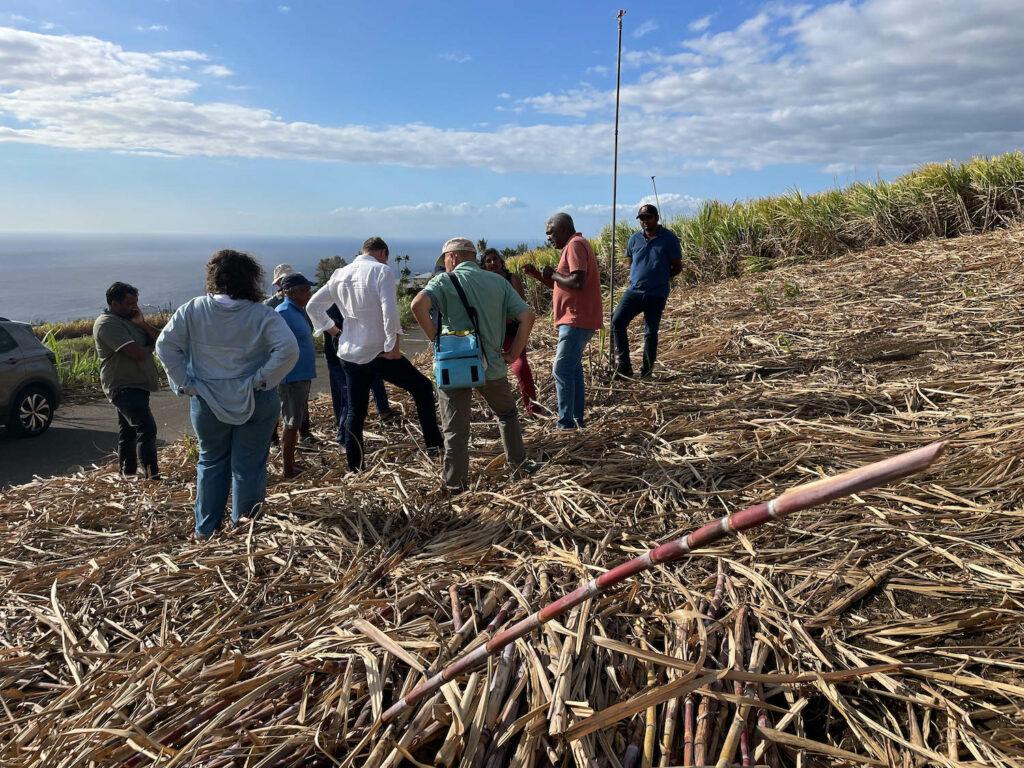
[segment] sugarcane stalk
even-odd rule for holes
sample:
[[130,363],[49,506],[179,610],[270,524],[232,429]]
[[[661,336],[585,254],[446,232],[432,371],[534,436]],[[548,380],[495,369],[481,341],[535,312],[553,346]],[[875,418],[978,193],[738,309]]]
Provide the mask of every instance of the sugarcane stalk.
[[[665,720],[661,748],[661,758],[659,762],[659,768],[666,768],[675,762],[675,751],[674,747],[676,735],[676,728],[680,703],[679,698],[672,698],[666,706]],[[675,629],[676,645],[678,649],[682,649],[683,637],[682,627],[677,625]],[[677,678],[678,674],[670,675],[670,677]]]
[[655,566],[677,560],[730,534],[754,528],[792,513],[892,482],[924,470],[939,456],[947,443],[942,441],[837,475],[795,487],[777,497],[715,520],[677,539],[666,542],[640,556],[620,564],[492,637],[415,687],[383,713],[381,720],[386,724],[403,711],[456,677],[480,666],[486,659],[506,646],[584,602]]
[[[642,768],[652,768],[656,741],[657,729],[657,706],[654,705],[647,708],[645,714],[644,729],[643,758],[641,764]],[[648,666],[647,673],[647,684],[650,689],[656,684],[656,675],[653,666]]]
[[694,702],[695,704],[693,693],[687,695],[684,701],[684,738],[683,761],[682,765],[686,768],[690,768],[693,764],[694,758],[694,719],[695,713]]
[[[512,694],[503,707],[500,720],[494,733],[503,732],[509,728],[518,716],[523,701],[520,686],[514,686]],[[485,768],[500,768],[506,764],[505,757],[508,747],[508,741],[496,749],[493,748],[493,737],[487,748]],[[528,673],[528,662],[524,660],[520,665],[517,676],[517,680],[524,681]]]
[[461,614],[459,599],[456,586],[453,584],[449,586],[448,594],[450,598],[452,615],[453,629],[456,634],[463,627],[463,622]]

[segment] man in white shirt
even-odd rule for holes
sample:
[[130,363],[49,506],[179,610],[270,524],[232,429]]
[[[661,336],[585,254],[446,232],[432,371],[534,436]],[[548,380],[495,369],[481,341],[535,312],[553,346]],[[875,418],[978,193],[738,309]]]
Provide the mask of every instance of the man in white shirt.
[[[381,237],[372,237],[364,242],[361,252],[350,264],[335,271],[326,284],[309,299],[306,310],[317,332],[327,332],[338,339],[337,353],[345,370],[348,382],[348,401],[345,447],[349,469],[354,471],[362,469],[364,461],[362,436],[372,380],[378,375],[385,381],[408,391],[414,399],[427,451],[439,454],[444,441],[438,426],[432,383],[400,352],[401,327],[397,301],[395,272],[387,265],[390,249]],[[343,324],[341,331],[326,312],[334,304],[342,314]]]

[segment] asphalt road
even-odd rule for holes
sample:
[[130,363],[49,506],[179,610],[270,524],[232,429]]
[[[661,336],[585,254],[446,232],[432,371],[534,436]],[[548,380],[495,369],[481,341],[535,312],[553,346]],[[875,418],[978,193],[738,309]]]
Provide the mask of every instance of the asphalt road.
[[[116,461],[117,419],[113,406],[105,399],[81,403],[67,404],[58,409],[50,429],[38,438],[21,439],[10,436],[6,429],[0,428],[0,489],[30,481],[34,476],[49,477]],[[165,445],[181,439],[185,434],[192,434],[188,398],[180,398],[164,389],[152,395],[151,405],[158,427],[158,445]],[[329,392],[329,379],[323,355],[318,355],[317,377],[311,388],[311,396]],[[420,334],[403,335],[402,350],[410,357],[426,349],[426,341]]]

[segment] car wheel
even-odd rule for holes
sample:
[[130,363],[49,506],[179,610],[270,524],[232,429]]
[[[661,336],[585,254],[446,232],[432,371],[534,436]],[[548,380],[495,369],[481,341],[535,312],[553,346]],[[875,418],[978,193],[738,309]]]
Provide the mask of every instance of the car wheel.
[[54,414],[54,404],[55,400],[52,394],[44,388],[39,386],[30,386],[21,392],[13,402],[8,427],[11,432],[22,437],[33,437],[41,435],[50,427]]

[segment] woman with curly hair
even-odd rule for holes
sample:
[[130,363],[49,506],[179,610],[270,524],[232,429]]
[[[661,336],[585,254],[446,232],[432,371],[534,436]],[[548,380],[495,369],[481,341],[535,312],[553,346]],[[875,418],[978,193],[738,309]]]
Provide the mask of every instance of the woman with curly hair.
[[209,539],[221,524],[230,489],[232,497],[232,519],[235,523],[258,512],[265,498],[269,447],[280,407],[276,386],[292,369],[299,355],[294,334],[279,314],[262,303],[263,269],[250,255],[232,250],[221,250],[214,254],[206,266],[206,293],[179,307],[156,341],[156,352],[166,370],[172,391],[191,397],[191,418],[199,443],[195,513],[195,537],[201,540]]

